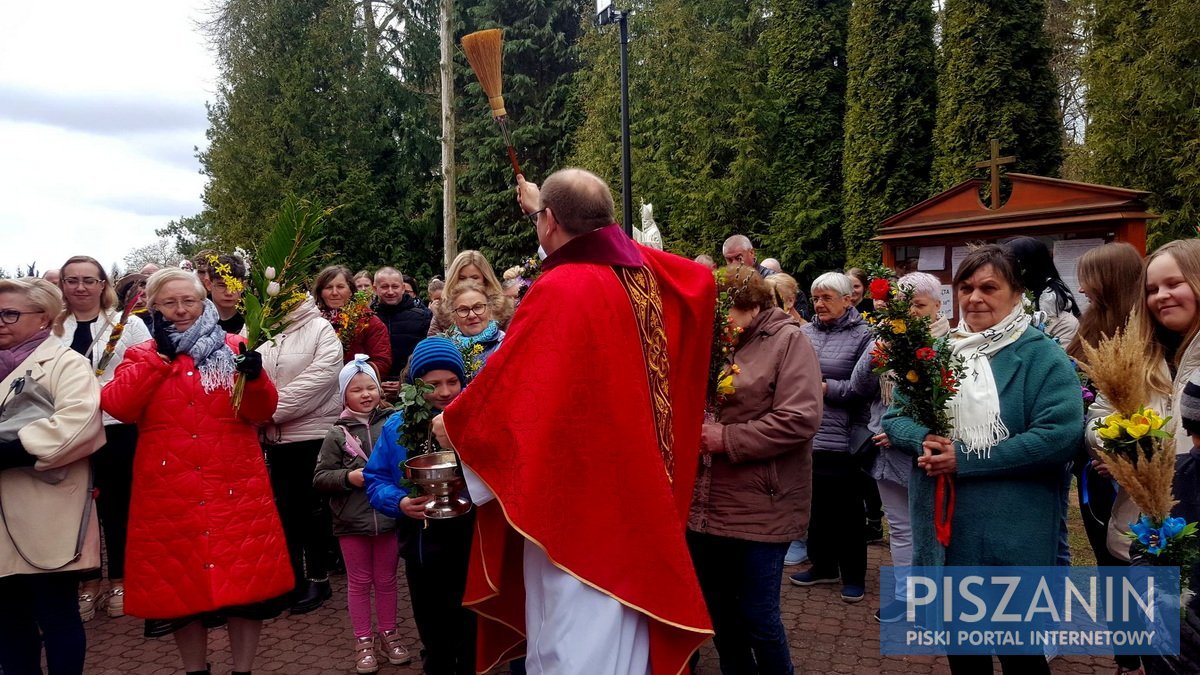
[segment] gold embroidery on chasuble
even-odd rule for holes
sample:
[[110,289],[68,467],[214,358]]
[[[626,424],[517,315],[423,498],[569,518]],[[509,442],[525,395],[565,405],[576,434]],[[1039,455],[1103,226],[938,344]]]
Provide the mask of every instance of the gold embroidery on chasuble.
[[641,339],[659,447],[668,479],[673,482],[674,467],[672,417],[669,390],[669,364],[666,335],[659,287],[655,276],[646,268],[629,268],[619,267],[614,269],[630,299]]

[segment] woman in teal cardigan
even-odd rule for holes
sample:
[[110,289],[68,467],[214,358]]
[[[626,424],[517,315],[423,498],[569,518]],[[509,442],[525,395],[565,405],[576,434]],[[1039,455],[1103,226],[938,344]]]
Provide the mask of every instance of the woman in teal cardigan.
[[[882,423],[893,446],[918,457],[909,485],[915,566],[1054,565],[1064,502],[1062,476],[1082,438],[1084,416],[1077,378],[1063,350],[1031,325],[1023,305],[1023,290],[1013,256],[998,245],[978,247],[962,262],[953,282],[960,302],[960,324],[949,334],[954,353],[964,359],[966,370],[958,395],[948,405],[957,443],[936,435],[892,406]],[[936,538],[933,518],[936,477],[945,474],[954,476],[956,497],[949,546],[943,547]],[[1003,656],[1000,661],[1005,673],[1050,673],[1042,656]],[[952,673],[991,671],[989,656],[950,656]]]

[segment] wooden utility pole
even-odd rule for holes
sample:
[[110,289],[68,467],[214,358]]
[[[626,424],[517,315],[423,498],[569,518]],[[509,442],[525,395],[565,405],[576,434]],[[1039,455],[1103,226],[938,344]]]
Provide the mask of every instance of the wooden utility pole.
[[442,128],[441,148],[442,152],[444,251],[444,267],[448,270],[457,254],[457,240],[455,199],[456,193],[455,150],[455,125],[453,83],[453,0],[441,0],[439,21],[440,27],[440,65]]

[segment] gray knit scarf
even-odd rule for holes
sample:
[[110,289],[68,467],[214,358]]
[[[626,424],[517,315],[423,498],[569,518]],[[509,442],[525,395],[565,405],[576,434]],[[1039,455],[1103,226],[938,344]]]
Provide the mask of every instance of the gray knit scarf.
[[219,314],[211,301],[205,299],[203,313],[187,330],[181,333],[176,332],[173,326],[167,327],[172,341],[179,353],[186,353],[192,357],[201,375],[201,382],[205,392],[211,392],[219,388],[231,389],[235,372],[234,354],[226,344],[226,332],[218,324]]

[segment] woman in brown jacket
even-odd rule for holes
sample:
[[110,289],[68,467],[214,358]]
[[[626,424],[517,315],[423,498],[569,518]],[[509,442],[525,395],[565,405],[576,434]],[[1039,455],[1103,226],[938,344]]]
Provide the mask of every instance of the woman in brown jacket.
[[805,536],[810,516],[812,441],[822,416],[821,373],[812,345],[793,319],[773,305],[771,290],[754,269],[735,264],[727,269],[719,288],[732,298],[731,320],[743,330],[733,355],[735,393],[728,395],[717,412],[717,421],[703,425],[702,454],[688,525],[688,543],[715,630],[715,641],[723,673],[793,673],[786,634],[781,620],[779,584],[789,543]]

